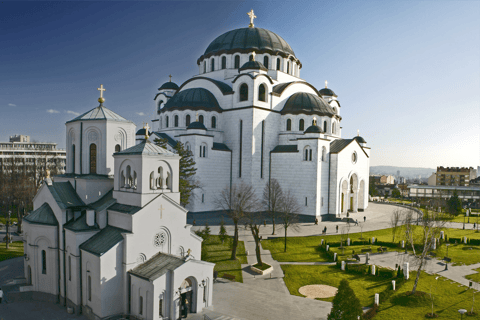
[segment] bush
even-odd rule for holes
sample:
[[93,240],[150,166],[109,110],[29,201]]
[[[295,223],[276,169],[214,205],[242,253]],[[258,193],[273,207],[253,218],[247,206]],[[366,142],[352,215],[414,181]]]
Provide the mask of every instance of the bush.
[[343,279],[340,283],[338,290],[332,302],[332,307],[331,311],[328,315],[328,320],[344,320],[356,319],[364,314],[359,300],[356,296],[354,292],[349,285],[347,280]]
[[455,242],[459,243],[463,243],[463,239],[461,238],[450,238],[449,241],[449,243],[455,243]]
[[365,274],[368,272],[368,268],[367,265],[361,264],[351,264],[348,269],[349,273],[360,274]]
[[377,276],[384,278],[391,279],[395,278],[396,274],[397,274],[396,270],[394,270],[386,268],[377,268]]

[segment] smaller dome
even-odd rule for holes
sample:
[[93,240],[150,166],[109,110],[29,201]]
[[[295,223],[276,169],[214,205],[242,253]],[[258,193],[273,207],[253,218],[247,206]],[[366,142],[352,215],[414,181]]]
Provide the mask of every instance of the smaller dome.
[[165,83],[157,90],[165,90],[163,89],[170,90],[178,90],[179,88],[179,86],[175,83],[170,81]]
[[197,121],[190,123],[190,124],[187,128],[187,130],[192,129],[198,129],[207,130],[203,123]]
[[[138,135],[145,136],[146,130],[145,128],[143,128],[139,129],[136,133],[136,135]],[[151,134],[150,130],[148,135],[150,136]]]
[[243,71],[244,70],[251,69],[267,71],[269,70],[260,62],[256,61],[249,61],[243,65],[239,70],[239,72]]
[[361,144],[362,143],[366,143],[364,144],[368,143],[364,140],[364,138],[360,136],[355,136],[354,139],[358,141],[357,142]]
[[317,125],[313,125],[309,127],[305,130],[304,134],[308,133],[324,133],[322,129],[318,126]]
[[319,93],[323,96],[332,96],[337,97],[337,95],[333,92],[334,91],[328,88],[324,88],[319,91]]

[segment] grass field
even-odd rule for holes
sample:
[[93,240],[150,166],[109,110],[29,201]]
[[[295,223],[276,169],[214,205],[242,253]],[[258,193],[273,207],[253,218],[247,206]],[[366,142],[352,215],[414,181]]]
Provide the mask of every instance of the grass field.
[[472,274],[470,275],[466,275],[468,276],[464,277],[475,282],[480,283],[480,272],[480,268],[475,269],[473,270],[479,272],[479,273]]
[[219,278],[225,273],[230,274],[235,276],[235,281],[239,282],[243,282],[243,278],[241,268],[241,264],[247,264],[247,260],[243,241],[239,241],[237,249],[237,260],[230,260],[231,255],[231,251],[229,243],[230,239],[223,244],[221,242],[219,236],[212,235],[202,243],[202,260],[214,263],[216,264],[214,270],[219,271]]
[[[402,320],[421,319],[425,318],[425,314],[431,312],[430,289],[434,297],[434,311],[439,315],[439,319],[455,319],[459,318],[458,310],[462,308],[469,310],[472,306],[472,291],[467,288],[442,277],[435,281],[435,276],[422,272],[417,290],[428,293],[422,299],[412,300],[404,296],[404,293],[412,290],[416,273],[410,272],[411,279],[401,287],[387,301],[380,303],[380,311],[375,318],[381,320]],[[363,306],[372,306],[374,299],[374,294],[391,287],[391,279],[384,279],[372,276],[345,273],[333,266],[311,266],[281,265],[285,275],[285,282],[291,294],[299,296],[298,289],[304,285],[315,284],[324,284],[338,287],[341,279],[347,279],[350,285]],[[480,313],[480,294],[476,290],[474,311],[478,314]],[[480,319],[479,315],[467,319]],[[333,297],[320,300],[332,301]]]
[[0,243],[0,261],[2,261],[13,258],[20,257],[24,255],[24,249],[23,242],[19,241],[15,241],[17,242],[10,243],[8,251],[6,248],[6,244],[4,242]]

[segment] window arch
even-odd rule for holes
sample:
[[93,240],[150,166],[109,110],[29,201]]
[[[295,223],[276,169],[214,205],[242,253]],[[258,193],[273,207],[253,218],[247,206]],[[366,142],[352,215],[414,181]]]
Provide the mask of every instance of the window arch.
[[286,124],[286,131],[291,131],[292,123],[291,119],[287,119]]
[[160,100],[158,104],[157,113],[158,114],[162,113],[161,112],[162,106],[164,102],[163,100]]
[[238,55],[237,54],[234,58],[234,68],[236,69],[240,68],[240,56]]
[[121,147],[118,143],[115,147],[115,152],[120,152],[121,151]]
[[310,146],[306,146],[304,149],[304,161],[312,161],[312,153],[313,155],[312,148]]
[[222,58],[221,67],[222,69],[226,69],[226,56],[223,56]]
[[199,117],[199,122],[203,124],[204,124],[204,117],[205,116],[201,115]]
[[266,68],[268,69],[269,67],[269,57],[265,55],[264,58],[264,63],[263,63]]
[[165,125],[167,129],[169,126],[169,118],[167,115],[165,119]]
[[206,61],[204,61],[204,71],[202,72],[206,73]]
[[261,101],[267,102],[266,93],[266,88],[265,84],[260,84],[259,87],[258,100]]
[[244,83],[240,86],[240,101],[247,101],[248,99],[248,85]]
[[177,127],[179,126],[179,119],[178,115],[175,115],[174,118],[174,126]]
[[211,128],[216,128],[216,117],[214,116],[212,116],[211,121]]
[[280,70],[280,64],[281,66],[280,58],[277,58],[276,69],[276,70]]
[[211,70],[213,73],[214,69],[215,60],[213,57],[211,60]]
[[325,122],[322,124],[324,124],[323,129],[324,133],[327,133],[327,121],[323,121]]
[[44,250],[43,249],[41,253],[42,265],[42,274],[47,274],[47,268],[46,251]]
[[185,121],[187,128],[190,124],[191,120],[190,115],[187,114],[185,120]]
[[206,150],[207,152],[206,144],[201,144],[199,147],[199,157],[206,158]]
[[299,122],[299,131],[304,131],[304,119],[300,119]]
[[290,73],[290,61],[287,61],[287,68],[286,72],[289,73]]
[[97,149],[96,144],[92,143],[91,145],[90,143],[90,174],[96,174],[97,172]]

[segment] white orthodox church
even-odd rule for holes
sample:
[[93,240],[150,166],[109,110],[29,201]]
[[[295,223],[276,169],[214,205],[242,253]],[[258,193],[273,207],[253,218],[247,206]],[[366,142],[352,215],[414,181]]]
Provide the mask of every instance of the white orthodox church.
[[198,74],[179,86],[170,80],[161,86],[155,96],[155,116],[151,141],[157,138],[168,139],[169,151],[179,141],[192,151],[197,167],[196,177],[202,187],[194,191],[194,196],[187,208],[193,212],[217,211],[213,200],[216,194],[229,185],[241,182],[252,185],[260,194],[271,177],[277,179],[284,190],[290,190],[296,197],[302,209],[300,213],[324,219],[346,216],[350,212],[363,211],[368,205],[369,150],[363,137],[342,138],[341,115],[341,106],[336,94],[326,86],[320,90],[299,77],[302,65],[287,41],[269,30],[254,27],[253,20],[255,16],[251,10],[249,27],[229,31],[214,39],[197,61]]
[[179,319],[182,312],[198,312],[212,304],[213,264],[201,260],[201,239],[191,231],[191,225],[186,224],[187,210],[180,206],[179,181],[179,156],[155,145],[144,138],[141,143],[135,145],[135,124],[103,106],[104,100],[101,96],[99,106],[66,123],[67,145],[67,161],[66,174],[46,179],[34,199],[34,209],[24,220],[25,276],[28,284],[20,289],[35,298],[61,302],[70,312],[81,313],[92,319],[104,319],[108,317],[129,315],[141,319]]

